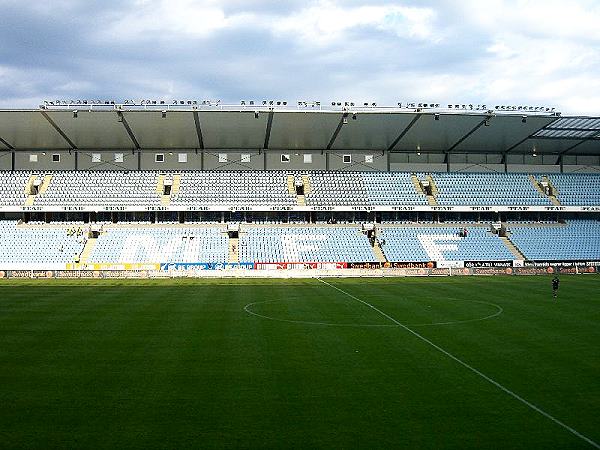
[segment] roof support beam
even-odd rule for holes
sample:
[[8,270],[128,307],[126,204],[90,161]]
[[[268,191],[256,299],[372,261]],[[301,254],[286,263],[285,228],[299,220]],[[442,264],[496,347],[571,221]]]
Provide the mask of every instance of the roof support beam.
[[593,140],[600,136],[600,131],[599,131],[594,134],[569,147],[567,149],[563,150],[558,154],[562,156],[571,150],[574,149],[582,144],[591,140]]
[[122,123],[129,137],[134,145],[135,149],[139,150],[141,148],[132,130],[125,117],[121,111],[117,112],[118,117],[118,121]]
[[392,151],[397,145],[400,141],[408,132],[413,126],[422,116],[421,114],[417,114],[412,120],[396,138],[390,145],[387,150]]
[[265,137],[264,142],[263,149],[268,149],[272,127],[274,114],[274,111],[271,109],[268,115],[267,123],[265,133]]
[[64,132],[49,116],[46,111],[39,111],[42,115],[49,123],[61,136],[67,143],[70,147],[72,149],[76,151],[77,147],[72,141]]
[[485,125],[489,121],[491,117],[489,116],[488,116],[479,123],[472,129],[449,148],[447,149],[447,153],[451,152],[463,142],[473,134],[481,127]]
[[14,150],[14,147],[7,142],[7,141],[0,137],[0,143],[4,145],[9,150]]
[[336,139],[344,124],[344,122],[347,122],[348,113],[344,112],[332,136],[327,145],[326,150],[330,150],[334,144]]
[[195,126],[195,128],[198,140],[199,149],[204,150],[204,144],[202,131],[199,116],[198,111],[194,111],[193,114]]

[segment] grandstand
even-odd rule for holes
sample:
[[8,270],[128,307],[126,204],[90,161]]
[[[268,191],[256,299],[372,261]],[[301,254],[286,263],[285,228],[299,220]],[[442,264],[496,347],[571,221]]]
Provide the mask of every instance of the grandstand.
[[333,102],[332,106],[220,104],[82,103],[47,102],[34,110],[0,110],[0,270],[116,269],[237,268],[337,267],[385,267],[404,264],[462,268],[470,264],[508,265],[516,267],[542,261],[591,263],[600,262],[600,118],[564,117],[550,109],[455,108],[429,104],[391,108]]

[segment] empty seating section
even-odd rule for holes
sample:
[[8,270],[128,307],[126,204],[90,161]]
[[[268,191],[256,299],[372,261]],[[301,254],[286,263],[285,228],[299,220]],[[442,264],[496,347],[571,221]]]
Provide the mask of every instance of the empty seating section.
[[249,171],[210,171],[208,172],[186,172],[181,174],[181,181],[179,192],[172,195],[171,203],[178,206],[199,205],[243,205],[248,206],[271,205],[296,205],[296,196],[288,192],[286,172]]
[[0,221],[0,263],[19,264],[49,264],[74,262],[75,255],[80,254],[84,246],[84,239],[82,235],[67,233],[67,227],[50,226],[46,227],[35,227],[17,226],[16,221]]
[[376,260],[368,239],[358,227],[255,227],[243,228],[239,238],[239,261],[270,262],[375,262]]
[[360,172],[311,172],[309,176],[310,180],[310,192],[306,193],[305,197],[307,206],[364,206],[369,205],[368,194],[365,186],[363,177]]
[[422,226],[418,227],[387,227],[381,228],[378,238],[382,249],[388,261],[418,262],[439,261],[505,260],[511,260],[515,258],[498,236],[491,233],[485,227],[467,227],[467,236],[462,238],[459,234],[461,228],[453,227]]
[[138,171],[127,172],[99,171],[64,171],[52,173],[52,180],[48,189],[45,193],[38,195],[35,201],[35,205],[45,206],[60,205],[105,205],[160,206],[160,197],[156,191],[158,176],[158,172]]
[[547,176],[557,191],[556,197],[562,205],[573,206],[577,206],[600,205],[600,174],[552,174]]
[[411,174],[406,172],[394,172],[380,173],[366,172],[362,174],[363,182],[367,195],[369,205],[428,205],[426,196],[416,191],[411,178]]
[[90,256],[89,262],[100,263],[148,263],[171,262],[200,262],[217,263],[228,262],[229,240],[223,228],[217,227],[139,227],[108,228],[99,236],[95,247]]
[[[176,172],[140,171],[60,171],[46,173],[52,176],[42,193],[36,195],[33,206],[89,205],[157,207],[165,204],[159,184],[160,175],[167,179],[179,175],[180,181],[174,185],[170,197],[170,206],[186,208],[197,206],[293,206],[299,204],[295,194],[289,192],[288,179],[289,172],[279,171],[192,171]],[[309,206],[376,206],[399,205],[429,205],[426,196],[415,188],[409,172],[329,172],[310,171],[293,173],[296,180],[307,179],[310,185],[305,187],[305,203]],[[439,205],[510,205],[551,206],[552,202],[535,188],[527,173],[433,173],[436,200]],[[571,206],[600,205],[600,174],[550,174],[548,178],[557,191],[557,197],[561,204]],[[0,172],[0,206],[23,206],[27,200],[26,187],[33,174],[41,181],[45,174],[24,171],[8,172]],[[424,180],[427,174],[419,174],[419,179]],[[536,180],[541,181],[543,175],[536,175]]]
[[436,173],[432,175],[438,192],[436,196],[437,203],[441,205],[519,205],[544,206],[552,204],[548,198],[541,195],[532,184],[527,174],[509,173]]
[[25,190],[28,181],[32,173],[22,171],[10,172],[0,171],[0,206],[19,206],[23,205],[27,197]]
[[529,260],[600,260],[600,221],[571,221],[563,226],[519,226],[515,224],[509,224],[510,239]]

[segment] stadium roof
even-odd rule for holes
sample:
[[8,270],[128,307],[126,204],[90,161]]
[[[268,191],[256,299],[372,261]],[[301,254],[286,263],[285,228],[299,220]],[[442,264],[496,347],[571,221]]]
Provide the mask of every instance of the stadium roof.
[[324,108],[249,106],[186,107],[182,108],[163,107],[145,108],[123,105],[111,105],[107,107],[82,105],[74,107],[42,107],[30,110],[0,110],[0,147],[9,150],[64,149],[267,149],[314,150],[358,150],[406,152],[487,153],[600,155],[600,117],[560,117],[561,113],[481,110],[459,110],[432,108],[341,107]]

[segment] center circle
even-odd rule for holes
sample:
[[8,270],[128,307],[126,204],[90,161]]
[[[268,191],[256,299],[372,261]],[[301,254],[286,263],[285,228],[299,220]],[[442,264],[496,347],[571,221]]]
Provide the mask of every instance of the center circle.
[[[410,327],[439,326],[473,322],[491,319],[501,314],[503,310],[501,306],[487,301],[457,298],[452,298],[441,302],[433,300],[411,300],[403,299],[394,304],[394,308],[404,308],[404,314],[389,309],[384,307],[385,312],[396,319],[405,326]],[[351,327],[399,327],[382,315],[373,311],[369,314],[372,319],[365,323],[364,310],[361,311],[360,306],[347,301],[343,302],[343,308],[339,311],[340,321],[338,316],[328,318],[314,317],[314,311],[307,307],[307,303],[315,301],[295,298],[291,300],[283,299],[266,300],[249,303],[243,308],[246,313],[261,318],[274,321],[298,324],[320,326]],[[324,300],[319,299],[320,305],[329,306]]]

